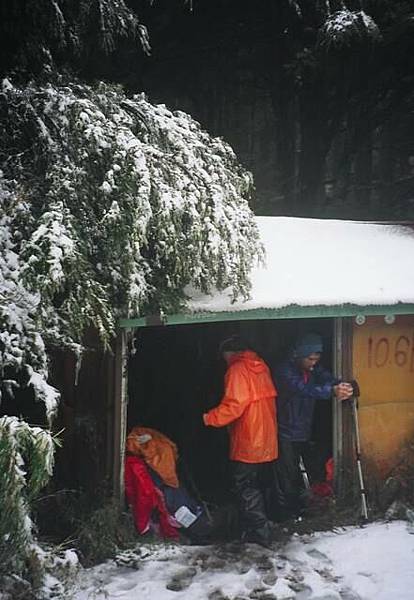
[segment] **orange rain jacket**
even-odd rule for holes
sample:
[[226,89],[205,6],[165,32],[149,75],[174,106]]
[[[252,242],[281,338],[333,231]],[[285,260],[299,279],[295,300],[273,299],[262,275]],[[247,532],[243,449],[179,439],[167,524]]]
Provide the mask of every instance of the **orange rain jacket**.
[[272,461],[278,457],[276,414],[276,405],[275,400],[277,393],[267,365],[257,354],[251,351],[245,351],[234,354],[230,359],[229,365],[225,378],[225,386],[224,395],[219,405],[203,415],[204,423],[209,426],[220,427],[229,425],[230,443],[230,459],[237,461],[249,463],[260,463]]

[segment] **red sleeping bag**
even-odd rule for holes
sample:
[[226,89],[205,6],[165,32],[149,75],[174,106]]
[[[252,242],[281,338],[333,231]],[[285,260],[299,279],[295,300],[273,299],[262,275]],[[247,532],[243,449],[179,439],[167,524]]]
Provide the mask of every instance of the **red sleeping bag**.
[[125,492],[127,501],[132,510],[137,531],[141,534],[146,533],[150,527],[151,518],[154,511],[157,514],[160,532],[163,537],[177,540],[179,536],[176,528],[170,523],[168,511],[167,511],[162,493],[154,484],[148,472],[145,462],[137,456],[127,455],[125,462]]

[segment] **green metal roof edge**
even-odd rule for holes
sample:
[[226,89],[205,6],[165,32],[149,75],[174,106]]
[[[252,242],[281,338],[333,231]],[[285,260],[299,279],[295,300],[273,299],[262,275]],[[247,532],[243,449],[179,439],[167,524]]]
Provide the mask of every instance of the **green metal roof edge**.
[[172,325],[252,320],[300,318],[335,317],[351,317],[359,315],[369,316],[393,314],[414,314],[414,304],[399,303],[394,305],[379,305],[363,306],[351,304],[335,305],[330,306],[324,305],[306,306],[292,305],[275,309],[255,309],[234,311],[181,313],[168,315],[152,315],[136,318],[124,318],[119,321],[119,328],[130,328],[160,325]]

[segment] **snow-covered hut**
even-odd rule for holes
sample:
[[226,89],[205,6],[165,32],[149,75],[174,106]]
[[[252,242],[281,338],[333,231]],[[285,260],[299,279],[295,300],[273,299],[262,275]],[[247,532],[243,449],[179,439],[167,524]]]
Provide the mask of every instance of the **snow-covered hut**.
[[[217,344],[223,337],[235,332],[245,334],[272,367],[285,354],[296,336],[303,331],[317,331],[325,341],[324,363],[345,379],[356,378],[360,383],[359,417],[363,459],[368,470],[384,479],[397,464],[405,446],[414,435],[414,229],[409,225],[277,217],[257,217],[266,255],[266,265],[257,266],[251,275],[252,287],[250,300],[232,302],[230,293],[218,292],[206,295],[189,291],[189,310],[180,314],[160,315],[122,320],[117,360],[113,471],[116,485],[121,486],[123,447],[128,427],[139,421],[160,428],[177,442],[190,461],[201,488],[209,485],[209,479],[220,480],[220,466],[226,443],[219,432],[205,433],[199,422],[201,411],[219,401],[221,373],[217,365]],[[315,449],[324,457],[334,455],[338,491],[350,482],[344,475],[350,472],[354,459],[353,425],[350,406],[320,402],[315,421]],[[122,369],[124,359],[128,359],[128,369]]]

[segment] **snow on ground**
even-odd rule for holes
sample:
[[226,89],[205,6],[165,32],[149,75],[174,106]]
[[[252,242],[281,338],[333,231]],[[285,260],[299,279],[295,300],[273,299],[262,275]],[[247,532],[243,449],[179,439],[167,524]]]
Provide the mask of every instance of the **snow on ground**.
[[412,600],[414,585],[414,526],[402,520],[389,523],[372,523],[362,528],[351,527],[335,532],[326,532],[303,536],[294,535],[286,544],[275,543],[275,550],[267,550],[255,545],[227,544],[219,546],[142,546],[134,553],[120,555],[117,561],[111,561],[84,572],[73,596],[73,600],[211,600],[275,599],[282,600]]

